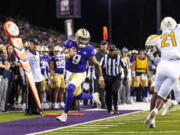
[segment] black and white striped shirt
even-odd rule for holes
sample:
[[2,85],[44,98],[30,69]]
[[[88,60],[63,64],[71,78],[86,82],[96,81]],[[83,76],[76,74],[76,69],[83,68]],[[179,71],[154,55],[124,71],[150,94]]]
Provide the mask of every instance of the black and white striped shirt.
[[121,62],[121,57],[118,55],[114,57],[112,57],[107,54],[101,59],[101,65],[103,69],[104,67],[106,74],[106,75],[111,76],[117,76],[121,75],[121,68],[125,66],[124,65],[122,61]]

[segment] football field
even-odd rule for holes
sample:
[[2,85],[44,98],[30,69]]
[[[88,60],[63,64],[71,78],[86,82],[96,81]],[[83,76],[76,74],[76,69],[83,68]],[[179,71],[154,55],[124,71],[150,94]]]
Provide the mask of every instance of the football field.
[[145,112],[141,112],[119,116],[116,116],[112,118],[108,118],[108,119],[95,122],[87,123],[89,124],[84,124],[66,128],[61,129],[43,134],[44,135],[54,135],[58,134],[63,135],[115,135],[119,134],[126,135],[161,135],[159,134],[166,135],[179,135],[180,133],[180,107],[176,106],[169,114],[168,116],[162,117],[159,112],[159,114],[156,121],[156,128],[154,129],[150,129],[144,126],[144,121],[148,113],[147,111]]
[[[110,116],[106,114],[105,115],[106,111],[99,110],[91,111],[85,111],[86,116],[73,116],[69,117],[68,122],[64,123],[61,123],[55,120],[55,117],[45,117],[29,116],[25,116],[21,113],[17,113],[13,112],[14,113],[0,114],[4,116],[0,118],[0,127],[1,131],[10,128],[8,133],[16,135],[17,134],[26,134],[57,135],[111,135],[115,135],[119,134],[124,135],[180,135],[180,106],[176,105],[171,111],[168,116],[161,116],[161,111],[158,115],[156,121],[156,129],[150,129],[144,126],[144,121],[149,111],[127,110],[121,110],[119,115],[114,115]],[[51,113],[56,113],[55,111]]]

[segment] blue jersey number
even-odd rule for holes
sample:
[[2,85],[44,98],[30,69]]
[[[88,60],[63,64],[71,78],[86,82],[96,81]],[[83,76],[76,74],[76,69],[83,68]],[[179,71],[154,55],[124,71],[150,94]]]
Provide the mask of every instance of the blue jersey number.
[[73,59],[72,62],[74,64],[78,64],[80,61],[81,57],[82,56],[78,54],[76,55],[71,59]]

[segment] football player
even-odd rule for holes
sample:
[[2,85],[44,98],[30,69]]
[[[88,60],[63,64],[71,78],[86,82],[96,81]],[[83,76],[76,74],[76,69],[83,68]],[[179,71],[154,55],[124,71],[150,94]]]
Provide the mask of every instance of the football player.
[[148,70],[148,59],[146,55],[145,54],[144,50],[140,50],[139,53],[138,57],[137,55],[131,66],[132,70],[132,89],[131,93],[130,102],[133,103],[133,99],[134,93],[138,91],[140,86],[140,83],[144,89],[144,102],[148,102],[148,75],[149,75]]
[[151,128],[155,128],[155,118],[158,113],[158,112],[162,107],[167,97],[171,91],[173,89],[174,89],[174,93],[177,101],[179,102],[180,100],[179,78],[180,74],[180,67],[179,69],[180,63],[180,42],[176,39],[180,39],[180,27],[172,17],[166,17],[162,20],[161,25],[161,27],[162,33],[158,39],[157,42],[157,47],[158,49],[161,53],[161,59],[160,63],[159,63],[156,71],[155,86],[155,92],[154,96],[158,97],[157,98],[156,100],[154,109],[150,112],[146,120],[145,121],[145,125]]
[[67,49],[71,49],[70,53],[72,54],[74,51],[74,55],[68,56],[70,54],[66,54],[67,59],[66,60],[66,70],[72,73],[68,80],[69,81],[67,85],[67,92],[65,105],[64,112],[61,116],[55,118],[58,120],[62,122],[66,122],[67,120],[67,114],[75,98],[83,100],[84,99],[93,99],[99,108],[100,106],[101,108],[101,102],[100,102],[98,93],[94,93],[93,95],[81,92],[81,85],[84,81],[86,77],[86,69],[87,63],[88,61],[94,65],[99,77],[99,82],[100,88],[104,88],[105,84],[104,85],[104,80],[101,67],[99,63],[97,61],[95,57],[95,54],[94,47],[89,44],[90,38],[90,34],[87,30],[82,28],[77,31],[75,35],[75,40],[68,39],[64,44],[64,47]]
[[48,89],[49,79],[49,64],[50,62],[49,51],[48,47],[44,46],[42,46],[39,50],[39,52],[43,52],[42,53],[40,57],[40,60],[41,72],[43,76],[43,81],[41,83],[41,94],[40,96],[42,104],[42,108],[45,109],[49,109],[49,105],[47,103],[46,98]]
[[[66,86],[65,85],[64,77],[63,73],[64,75],[65,63],[65,58],[63,54],[61,54],[62,49],[63,48],[59,46],[55,46],[54,51],[54,56],[51,58],[50,67],[51,76],[53,76],[53,80],[55,88],[54,87],[53,95],[54,109],[64,108],[65,104],[64,106],[64,90]],[[60,103],[58,103],[58,102],[58,97],[60,101]]]

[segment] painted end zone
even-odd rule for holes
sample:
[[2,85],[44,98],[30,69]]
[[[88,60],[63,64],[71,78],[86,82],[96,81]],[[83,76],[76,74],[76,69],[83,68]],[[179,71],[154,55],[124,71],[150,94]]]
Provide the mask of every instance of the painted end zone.
[[55,130],[68,127],[82,124],[91,122],[105,119],[113,117],[117,117],[120,115],[125,115],[130,113],[139,112],[139,110],[122,110],[118,113],[120,114],[113,115],[109,115],[108,116],[107,111],[82,111],[78,113],[82,113],[86,114],[86,115],[82,117],[78,116],[72,116],[74,117],[69,116],[68,119],[69,120],[65,123],[62,123],[56,120],[55,117],[56,116],[50,117],[42,117],[30,119],[23,120],[19,120],[11,122],[0,123],[0,134],[15,135],[33,134],[46,132]]

